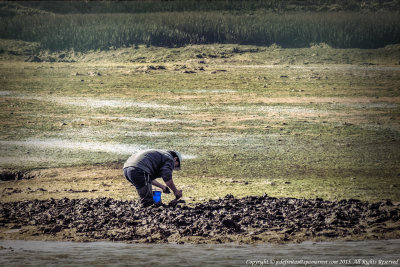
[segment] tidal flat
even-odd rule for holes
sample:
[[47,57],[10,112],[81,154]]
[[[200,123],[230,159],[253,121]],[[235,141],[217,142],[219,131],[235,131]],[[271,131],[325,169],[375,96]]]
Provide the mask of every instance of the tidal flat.
[[[181,152],[184,158],[182,171],[174,173],[175,184],[183,190],[185,203],[194,205],[231,195],[237,198],[266,195],[278,198],[314,199],[319,198],[329,201],[355,199],[370,203],[389,199],[395,203],[400,202],[400,64],[400,46],[392,45],[377,49],[335,49],[323,44],[307,48],[285,49],[275,45],[268,47],[233,45],[194,45],[177,48],[138,46],[105,51],[73,52],[41,52],[35,60],[27,51],[35,44],[20,41],[0,40],[4,51],[0,55],[0,121],[1,203],[8,202],[59,199],[95,199],[103,197],[125,201],[137,200],[135,189],[123,178],[122,165],[130,154],[145,148],[175,149]],[[173,198],[163,194],[163,201],[167,202]],[[8,231],[10,225],[2,225],[3,230]]]

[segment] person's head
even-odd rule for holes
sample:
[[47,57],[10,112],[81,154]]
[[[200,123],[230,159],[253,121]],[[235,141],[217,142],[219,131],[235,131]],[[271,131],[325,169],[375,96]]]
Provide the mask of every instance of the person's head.
[[174,170],[180,170],[181,168],[182,157],[180,153],[176,151],[169,151],[169,152],[172,156],[174,160]]

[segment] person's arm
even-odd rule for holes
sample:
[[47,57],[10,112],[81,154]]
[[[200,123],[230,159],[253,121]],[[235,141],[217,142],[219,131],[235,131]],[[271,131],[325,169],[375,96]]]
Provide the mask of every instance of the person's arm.
[[167,185],[173,192],[176,198],[178,199],[182,197],[182,190],[178,190],[175,185],[173,181],[173,179],[171,179],[165,182]]
[[152,180],[152,185],[153,185],[160,188],[164,191],[166,188],[166,187],[167,186],[163,185],[155,180]]
[[161,176],[163,179],[165,183],[173,192],[177,200],[178,199],[182,197],[182,190],[178,190],[175,185],[172,178],[172,173],[174,166],[174,162],[173,160],[169,160],[165,162],[164,166],[162,166],[160,172],[161,172]]
[[155,180],[153,180],[152,183],[152,185],[156,186],[160,188],[161,188],[163,193],[170,194],[171,192],[167,186],[163,185]]

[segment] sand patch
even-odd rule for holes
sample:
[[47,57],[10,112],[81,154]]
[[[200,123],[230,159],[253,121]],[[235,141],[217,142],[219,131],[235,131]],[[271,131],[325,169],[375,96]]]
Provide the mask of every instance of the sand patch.
[[[28,146],[33,147],[41,149],[61,149],[78,150],[82,150],[96,152],[102,152],[119,154],[124,155],[130,155],[141,150],[150,148],[143,145],[123,144],[113,143],[91,142],[82,142],[69,140],[59,139],[31,139],[29,140],[7,141],[0,141],[0,145],[5,145]],[[197,156],[187,154],[183,154],[182,157],[185,159],[193,159]]]
[[160,109],[183,110],[188,109],[184,106],[173,106],[165,104],[161,104],[154,102],[144,102],[131,100],[109,99],[100,99],[85,97],[51,97],[53,96],[46,97],[31,95],[24,95],[22,96],[12,96],[12,98],[52,102],[57,104],[84,107],[97,109],[98,108],[128,108],[133,107],[147,109]]
[[372,97],[294,97],[274,98],[258,97],[259,103],[272,104],[288,103],[293,104],[301,104],[324,103],[333,103],[331,104],[338,103],[393,103],[400,104],[400,97],[382,97],[378,98]]
[[238,112],[242,111],[249,112],[254,112],[275,113],[307,113],[312,114],[319,113],[323,113],[324,111],[308,108],[301,107],[283,106],[241,106],[243,107],[237,106],[230,106],[226,107],[226,109],[231,112]]
[[61,149],[84,150],[96,152],[103,152],[121,154],[131,154],[145,148],[144,146],[127,144],[99,143],[101,142],[82,142],[69,140],[57,139],[30,139],[32,140],[12,141],[0,141],[1,146],[2,145],[30,146],[42,149]]
[[8,96],[12,94],[12,92],[10,91],[0,91],[0,96]]
[[237,93],[237,90],[223,89],[209,89],[211,90],[203,89],[200,89],[196,90],[186,90],[185,92],[191,93],[208,94],[206,93],[213,94],[228,94]]

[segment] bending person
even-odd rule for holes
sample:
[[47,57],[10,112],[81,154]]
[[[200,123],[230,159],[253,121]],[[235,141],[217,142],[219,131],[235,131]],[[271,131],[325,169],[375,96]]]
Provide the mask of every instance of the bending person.
[[[172,175],[173,170],[180,170],[182,158],[179,152],[173,151],[158,150],[154,149],[149,149],[133,154],[124,164],[124,177],[135,186],[141,202],[143,206],[148,206],[154,204],[152,193],[152,185],[156,186],[162,189],[164,193],[170,193],[169,189],[171,189],[177,199],[182,198],[182,190],[178,190],[173,182]],[[166,185],[163,185],[154,179],[162,177]]]

